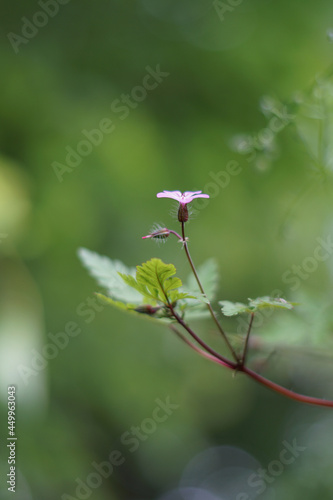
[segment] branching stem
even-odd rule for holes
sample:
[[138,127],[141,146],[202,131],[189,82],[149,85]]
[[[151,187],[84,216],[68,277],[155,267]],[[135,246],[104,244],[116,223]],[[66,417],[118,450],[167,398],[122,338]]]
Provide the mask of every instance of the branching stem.
[[258,383],[283,396],[302,403],[318,406],[329,407],[333,408],[333,401],[313,397],[300,394],[290,390],[260,375],[239,362],[238,364],[233,362],[222,356],[214,350],[198,337],[193,331],[178,315],[170,305],[170,311],[179,324],[186,329],[191,336],[202,346],[204,350],[201,349],[194,344],[177,330],[174,325],[170,325],[170,327],[183,341],[199,354],[213,362],[217,363],[235,371],[242,372],[246,375],[254,380]]
[[189,252],[187,242],[185,236],[185,223],[181,221],[183,243],[184,249],[191,268],[198,285],[201,292],[207,300],[207,307],[214,321],[224,340],[233,356],[233,357],[237,364],[239,361],[238,357],[233,347],[227,337],[217,318],[209,300],[204,290]]
[[232,369],[237,369],[238,365],[238,362],[236,363],[227,359],[227,358],[217,352],[202,340],[183,320],[177,313],[170,302],[168,302],[169,308],[173,316],[177,321],[192,337],[195,341],[199,344],[210,354],[217,359],[225,366]]

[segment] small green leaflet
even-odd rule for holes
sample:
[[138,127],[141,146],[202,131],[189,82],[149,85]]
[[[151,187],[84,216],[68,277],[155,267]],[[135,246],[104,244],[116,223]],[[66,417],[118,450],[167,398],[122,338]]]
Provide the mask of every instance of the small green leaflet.
[[142,295],[150,300],[166,304],[175,302],[178,300],[188,298],[196,298],[187,293],[178,291],[178,290],[182,285],[181,279],[173,276],[176,274],[176,267],[172,264],[165,264],[160,259],[154,258],[139,266],[137,266],[136,277],[119,273],[125,283],[135,289]]
[[222,313],[226,316],[232,316],[244,313],[254,313],[259,310],[265,308],[293,309],[294,305],[298,305],[290,302],[282,298],[274,298],[267,296],[263,297],[259,297],[255,299],[248,299],[250,304],[246,305],[238,302],[234,303],[229,301],[219,301],[219,303],[222,307]]
[[249,307],[244,304],[238,302],[234,303],[230,301],[219,301],[219,305],[223,306],[222,307],[222,313],[226,316],[230,316],[239,315],[237,314],[252,312],[249,308]]
[[282,298],[276,297],[277,298],[266,296],[262,297],[259,297],[255,299],[249,299],[249,304],[251,308],[255,308],[255,310],[270,307],[285,309],[289,310],[293,309],[295,305],[299,305],[297,303],[293,303],[286,300]]

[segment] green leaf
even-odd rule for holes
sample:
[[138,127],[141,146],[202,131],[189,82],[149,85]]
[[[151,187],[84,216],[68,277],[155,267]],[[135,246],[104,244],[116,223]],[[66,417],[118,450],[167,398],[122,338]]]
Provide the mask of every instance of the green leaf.
[[174,302],[180,299],[189,298],[194,298],[187,293],[178,291],[182,284],[181,280],[173,275],[176,274],[176,267],[172,264],[166,264],[159,259],[154,258],[139,266],[137,266],[136,277],[126,276],[124,274],[120,273],[121,278],[130,286],[132,287],[144,296],[155,301],[161,302],[165,304]]
[[111,298],[104,295],[100,293],[94,293],[102,303],[112,306],[126,312],[133,313],[137,315],[146,319],[150,319],[156,321],[161,321],[165,323],[169,323],[173,321],[173,319],[166,316],[165,311],[162,307],[160,308],[153,308],[152,306],[145,304],[140,305],[132,304],[127,304],[120,301],[116,301]]
[[171,290],[169,294],[169,299],[171,303],[181,300],[185,300],[183,299],[190,300],[196,300],[195,296],[190,295],[186,292],[180,292],[177,290]]
[[232,316],[237,315],[243,313],[252,312],[249,308],[249,307],[242,303],[235,302],[235,303],[228,301],[219,301],[219,303],[222,307],[222,313],[226,316]]
[[233,316],[238,314],[247,313],[254,313],[261,309],[267,308],[292,309],[297,304],[289,302],[282,298],[275,298],[267,296],[259,297],[255,299],[249,299],[249,306],[242,303],[235,303],[228,301],[219,301],[219,303],[222,307],[222,313],[226,316]]
[[105,288],[112,299],[133,304],[142,304],[142,295],[136,290],[126,284],[119,274],[122,273],[128,276],[135,276],[136,271],[135,268],[129,268],[120,261],[118,260],[112,260],[105,256],[101,256],[96,253],[81,247],[78,251],[78,255],[82,263],[86,268],[91,276],[97,280],[98,284]]
[[282,298],[274,298],[267,296],[263,296],[265,297],[261,297],[254,299],[249,299],[249,304],[252,311],[253,313],[253,309],[257,310],[269,307],[270,308],[275,308],[286,309],[291,310],[298,303],[293,303],[286,300]]
[[133,312],[137,306],[136,304],[129,304],[119,301],[113,300],[112,298],[108,297],[101,293],[96,292],[95,294],[101,302],[106,304],[111,305],[120,309]]
[[127,275],[123,273],[119,273],[119,276],[123,279],[125,283],[131,287],[139,292],[141,296],[141,303],[142,301],[142,296],[146,297],[148,299],[154,303],[156,303],[157,297],[152,295],[144,284],[140,283],[137,282],[136,278],[130,275]]
[[149,261],[137,267],[136,279],[139,284],[145,285],[151,294],[163,302],[167,302],[168,291],[181,287],[182,283],[179,278],[173,277],[176,273],[176,267],[172,264],[165,264],[160,259],[154,258]]
[[79,258],[83,264],[102,287],[106,288],[108,296],[98,293],[99,299],[106,303],[124,311],[134,312],[143,317],[168,321],[172,320],[167,317],[169,312],[164,306],[158,306],[162,303],[167,304],[166,296],[171,304],[177,304],[178,311],[180,305],[187,300],[200,301],[200,296],[191,295],[182,289],[182,281],[175,276],[176,270],[172,264],[165,264],[159,259],[152,259],[136,268],[129,268],[118,260],[112,260],[107,257],[99,255],[81,247],[78,252]]

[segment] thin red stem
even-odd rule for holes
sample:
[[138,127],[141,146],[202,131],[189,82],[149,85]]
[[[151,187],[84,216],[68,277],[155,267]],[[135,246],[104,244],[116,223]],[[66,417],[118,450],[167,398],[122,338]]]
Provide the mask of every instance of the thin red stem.
[[183,239],[178,233],[172,230],[169,230],[170,233],[174,235],[180,240],[182,241]]
[[175,326],[171,324],[170,329],[175,333],[176,333],[179,338],[199,354],[213,362],[217,363],[223,366],[227,366],[229,369],[229,365],[226,365],[224,362],[212,355],[198,347],[193,343],[190,340],[177,330]]
[[207,300],[206,304],[213,319],[216,325],[234,358],[237,363],[239,362],[238,357],[229,340],[228,339],[226,334],[220,324],[214,312],[210,302],[204,290],[200,280],[189,252],[187,242],[185,236],[185,223],[181,222],[183,242],[185,252],[193,273],[198,284],[200,290]]
[[229,360],[215,351],[197,336],[192,330],[173,309],[172,305],[170,305],[170,311],[180,325],[184,327],[188,332],[204,349],[204,351],[199,348],[194,344],[178,332],[176,328],[171,325],[172,330],[176,332],[182,339],[188,345],[198,353],[211,361],[215,362],[228,368],[229,369],[238,371],[243,373],[260,384],[281,395],[291,399],[302,403],[333,408],[333,401],[313,397],[300,394],[292,391],[258,374],[244,365]]
[[176,312],[171,304],[169,302],[169,307],[172,314],[180,325],[183,326],[196,342],[202,346],[205,350],[215,358],[219,360],[225,366],[231,369],[237,369],[238,363],[229,360],[225,357],[217,352],[213,349],[200,338],[183,320]]
[[276,392],[284,396],[297,401],[304,403],[320,406],[331,407],[333,408],[333,401],[312,397],[296,393],[273,382],[260,375],[248,368],[244,366],[238,368],[241,371],[259,383]]
[[246,361],[247,352],[249,339],[253,321],[254,319],[254,313],[252,312],[250,316],[250,319],[246,336],[245,340],[243,353],[241,361],[241,365],[244,366]]

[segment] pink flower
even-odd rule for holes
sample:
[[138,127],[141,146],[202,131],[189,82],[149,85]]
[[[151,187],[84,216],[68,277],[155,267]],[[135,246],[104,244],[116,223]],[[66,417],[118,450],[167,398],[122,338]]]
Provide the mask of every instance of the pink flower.
[[191,202],[196,198],[209,198],[209,195],[205,194],[202,194],[202,191],[190,192],[186,192],[182,193],[179,191],[166,191],[166,190],[162,192],[157,194],[157,198],[170,198],[175,200],[179,202],[178,216],[178,220],[182,223],[187,222],[189,218],[189,212],[188,214],[187,204]]
[[205,194],[201,194],[202,192],[203,191],[190,192],[186,192],[182,193],[179,191],[166,191],[166,190],[162,192],[157,194],[158,199],[159,198],[164,198],[162,197],[174,199],[179,202],[183,206],[191,202],[196,198],[209,198],[209,195]]

